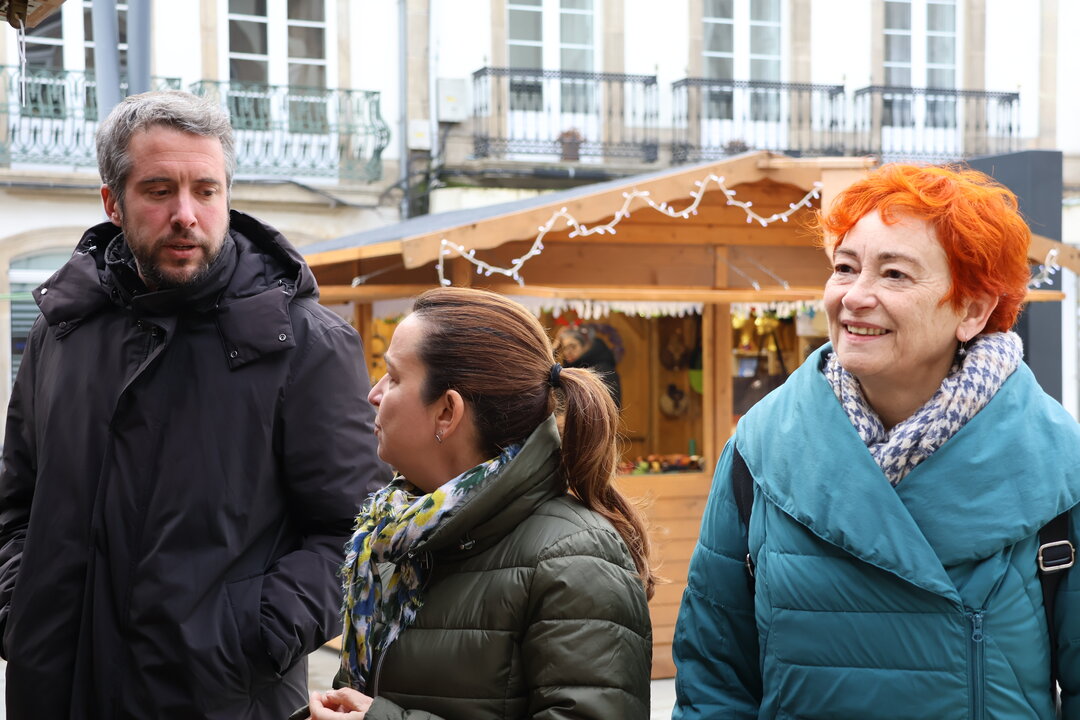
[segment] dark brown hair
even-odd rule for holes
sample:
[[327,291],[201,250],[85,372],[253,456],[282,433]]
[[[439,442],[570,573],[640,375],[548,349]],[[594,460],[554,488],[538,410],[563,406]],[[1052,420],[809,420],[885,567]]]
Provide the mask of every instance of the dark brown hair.
[[[466,288],[446,287],[427,291],[414,302],[413,312],[424,321],[426,330],[418,352],[427,372],[422,401],[430,404],[450,388],[458,391],[471,407],[482,451],[492,457],[509,444],[522,443],[557,408],[559,399],[549,380],[554,361],[551,343],[539,321],[522,306],[496,293]],[[612,485],[617,466],[619,413],[604,383],[592,370],[565,367],[558,377],[564,414],[560,472],[568,490],[586,506],[609,520],[628,546],[649,598],[657,581],[649,562],[649,542],[644,515]]]

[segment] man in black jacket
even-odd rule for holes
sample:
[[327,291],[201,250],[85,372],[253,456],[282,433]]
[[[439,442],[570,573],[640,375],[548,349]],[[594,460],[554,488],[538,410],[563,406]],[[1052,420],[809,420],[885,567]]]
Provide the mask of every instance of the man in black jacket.
[[336,574],[357,508],[367,489],[385,472],[376,457],[360,338],[348,324],[318,304],[314,276],[294,248],[275,230],[227,206],[236,155],[229,120],[220,108],[185,92],[130,96],[103,122],[96,138],[107,222],[87,230],[70,260],[34,293],[42,313],[30,335],[9,408],[0,486],[0,648],[8,661],[7,718],[281,718],[306,701],[306,655],[339,632],[340,589]]

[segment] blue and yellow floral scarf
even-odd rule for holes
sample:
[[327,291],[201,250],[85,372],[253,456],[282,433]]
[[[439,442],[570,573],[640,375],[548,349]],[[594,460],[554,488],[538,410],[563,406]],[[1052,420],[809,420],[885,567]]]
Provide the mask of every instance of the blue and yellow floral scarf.
[[[346,546],[346,557],[342,570],[344,595],[343,612],[343,639],[341,665],[350,686],[363,691],[367,686],[374,651],[384,651],[414,619],[422,604],[422,593],[429,569],[413,550],[429,538],[467,499],[483,486],[515,457],[522,446],[513,444],[499,455],[465,472],[429,494],[415,495],[415,488],[400,475],[386,487],[370,496],[358,515],[353,535]],[[387,562],[395,564],[390,578],[380,578],[375,565]],[[373,621],[380,608],[383,622],[376,631]]]

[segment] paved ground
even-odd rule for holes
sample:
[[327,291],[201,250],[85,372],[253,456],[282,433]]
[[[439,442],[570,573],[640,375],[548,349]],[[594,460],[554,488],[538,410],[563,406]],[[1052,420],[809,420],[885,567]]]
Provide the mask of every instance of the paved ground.
[[[309,660],[309,683],[312,689],[325,689],[329,687],[338,665],[337,654],[327,649],[321,649],[312,654]],[[652,707],[651,720],[669,720],[675,697],[674,680],[658,680],[652,682]],[[0,699],[4,696],[6,677],[6,664],[0,659]],[[0,720],[6,717],[2,702],[0,702]]]

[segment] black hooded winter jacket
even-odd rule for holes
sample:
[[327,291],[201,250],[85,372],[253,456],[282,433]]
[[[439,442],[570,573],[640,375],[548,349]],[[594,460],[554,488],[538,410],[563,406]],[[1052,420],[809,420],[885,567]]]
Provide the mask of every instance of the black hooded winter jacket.
[[8,661],[7,718],[228,718],[232,720],[281,717],[306,700],[306,655],[339,632],[341,550],[365,490],[384,472],[375,455],[368,381],[358,336],[348,324],[318,304],[314,277],[297,252],[275,230],[246,215],[232,212],[230,234],[206,281],[189,291],[137,292],[116,226],[106,223],[87,231],[69,262],[34,293],[43,314],[31,332],[10,403],[0,483],[0,648]]

